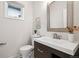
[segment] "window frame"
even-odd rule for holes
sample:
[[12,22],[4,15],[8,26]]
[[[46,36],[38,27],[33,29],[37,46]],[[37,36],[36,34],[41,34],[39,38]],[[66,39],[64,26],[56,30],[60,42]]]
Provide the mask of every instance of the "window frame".
[[[4,3],[4,15],[6,18],[15,19],[15,20],[24,20],[24,6],[21,4],[15,1],[13,1],[11,2],[11,1],[7,1]],[[9,5],[9,3],[11,3],[14,4],[14,7],[15,5],[19,5],[23,7],[20,7],[21,8],[21,17],[13,17],[13,16],[8,16],[8,5]],[[10,2],[8,3],[8,2]],[[15,3],[17,3],[15,4]],[[18,7],[17,7],[18,8]]]

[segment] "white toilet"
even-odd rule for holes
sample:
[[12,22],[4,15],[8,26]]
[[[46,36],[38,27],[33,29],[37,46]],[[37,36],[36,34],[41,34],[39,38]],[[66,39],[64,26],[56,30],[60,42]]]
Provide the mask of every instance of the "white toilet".
[[22,56],[22,58],[31,58],[31,56],[33,53],[33,49],[34,49],[32,45],[26,45],[20,48],[20,52]]
[[33,52],[34,46],[34,41],[32,39],[32,45],[26,45],[20,48],[20,51],[22,58],[29,58],[33,57],[34,51]]

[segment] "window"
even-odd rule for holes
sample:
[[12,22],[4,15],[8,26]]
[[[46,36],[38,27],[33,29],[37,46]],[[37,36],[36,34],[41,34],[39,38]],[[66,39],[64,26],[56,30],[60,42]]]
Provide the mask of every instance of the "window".
[[7,1],[9,2],[5,2],[5,16],[9,18],[17,19],[24,20],[24,6],[21,4],[14,1],[14,2]]

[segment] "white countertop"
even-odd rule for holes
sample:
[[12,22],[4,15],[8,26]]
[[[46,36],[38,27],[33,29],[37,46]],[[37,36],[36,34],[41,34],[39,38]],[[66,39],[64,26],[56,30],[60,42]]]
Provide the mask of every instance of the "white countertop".
[[45,45],[55,49],[61,51],[70,55],[74,55],[78,48],[79,43],[76,42],[74,43],[67,40],[62,39],[58,40],[60,39],[54,39],[47,37],[43,37],[39,38],[33,38],[35,39],[33,40],[37,42]]

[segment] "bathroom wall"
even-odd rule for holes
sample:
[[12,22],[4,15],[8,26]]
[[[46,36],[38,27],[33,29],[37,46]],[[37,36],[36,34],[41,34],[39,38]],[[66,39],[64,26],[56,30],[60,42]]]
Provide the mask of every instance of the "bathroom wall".
[[79,1],[75,1],[77,2],[74,2],[74,7],[73,5],[74,9],[74,17],[75,21],[74,19],[74,25],[78,25],[79,27],[79,12],[78,14],[79,8]]
[[0,59],[2,57],[6,58],[4,57],[11,57],[16,56],[17,52],[17,51],[19,48],[20,47],[23,45],[28,44],[30,44],[31,37],[32,27],[32,21],[33,17],[32,12],[32,3],[28,1],[29,2],[22,2],[22,1],[18,3],[22,3],[24,6],[24,11],[25,9],[24,14],[24,21],[15,19],[11,19],[4,17],[4,4],[2,3],[5,3],[0,1],[0,42],[6,42],[7,44],[3,46],[0,46]]
[[[74,11],[73,15],[74,14],[73,20],[74,18],[74,24],[75,26],[79,26],[79,1],[75,1],[73,7],[74,7],[73,11]],[[75,40],[76,38],[79,42],[79,31],[76,31],[75,34]]]
[[41,33],[42,35],[46,33],[47,32],[46,29],[47,31],[46,26],[47,26],[46,23],[47,18],[46,17],[46,4],[41,1],[40,2],[36,1],[38,2],[33,2],[33,21],[36,17],[40,17],[41,23]]
[[[40,17],[41,23],[41,30],[40,28],[41,35],[45,35],[48,36],[53,37],[53,33],[55,32],[48,32],[47,29],[47,2],[43,1],[45,2],[34,2],[33,5],[33,14],[34,20],[36,17]],[[75,8],[73,15],[74,13],[74,25],[77,24],[75,25],[79,25],[79,12],[78,14],[79,8],[79,2],[78,1],[73,4],[76,5]],[[61,35],[63,35],[61,36],[65,39],[68,39],[68,34],[70,33],[64,32],[56,32]],[[75,39],[73,40],[78,40],[79,41],[78,37],[79,39],[79,33],[77,32],[73,33],[75,34]]]

